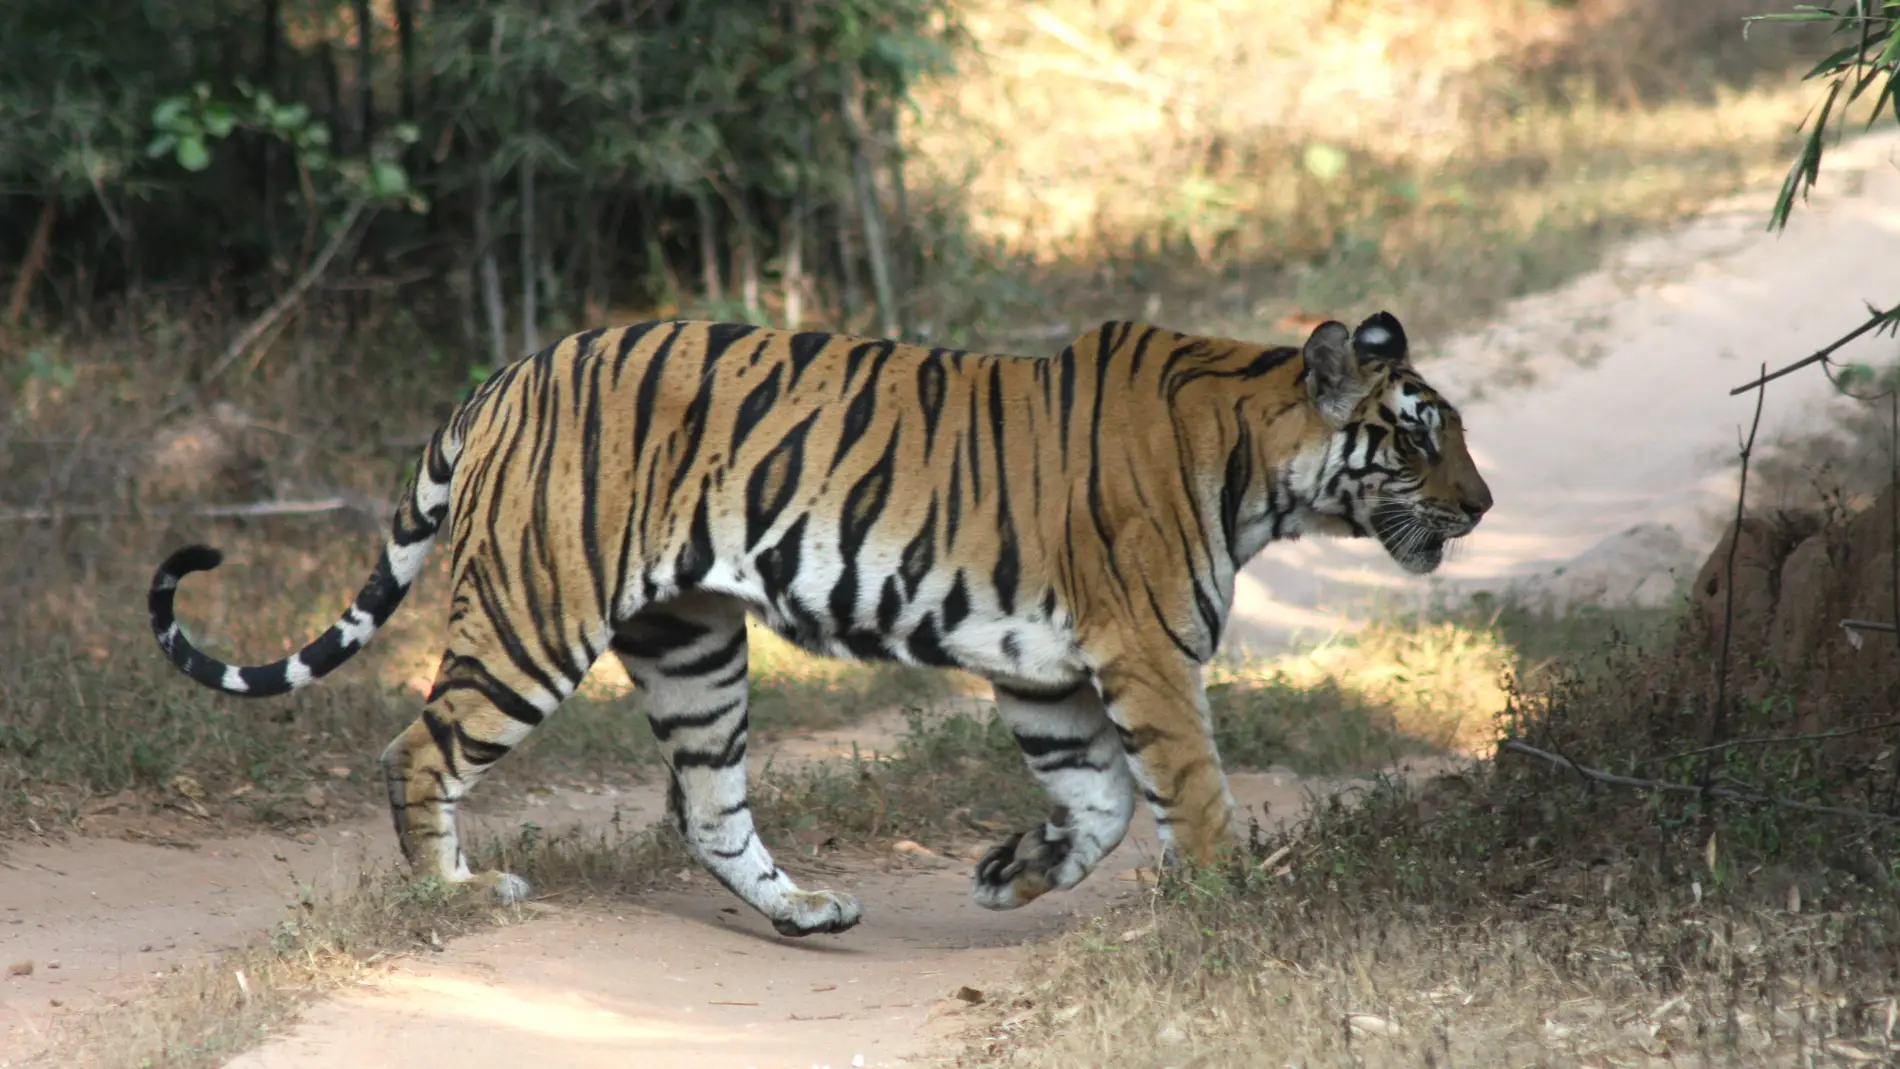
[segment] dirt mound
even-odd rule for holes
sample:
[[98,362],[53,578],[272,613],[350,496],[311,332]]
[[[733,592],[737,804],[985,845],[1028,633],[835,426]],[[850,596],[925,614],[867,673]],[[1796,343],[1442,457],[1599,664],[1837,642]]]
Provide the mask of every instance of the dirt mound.
[[1692,639],[1713,664],[1719,656],[1726,622],[1730,632],[1730,665],[1747,676],[1746,695],[1757,700],[1775,692],[1802,695],[1802,729],[1876,706],[1884,708],[1900,693],[1900,644],[1884,632],[1843,628],[1844,619],[1891,623],[1900,620],[1900,589],[1895,588],[1895,495],[1890,488],[1870,507],[1849,517],[1831,517],[1809,510],[1776,510],[1745,518],[1738,528],[1732,523],[1699,571],[1692,593],[1695,608]]

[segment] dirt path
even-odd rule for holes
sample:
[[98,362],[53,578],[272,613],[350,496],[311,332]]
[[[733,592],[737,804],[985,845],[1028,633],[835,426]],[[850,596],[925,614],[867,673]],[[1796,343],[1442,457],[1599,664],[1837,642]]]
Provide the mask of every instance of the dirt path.
[[[1491,328],[1444,345],[1432,375],[1462,406],[1499,506],[1446,574],[1446,584],[1468,588],[1531,580],[1562,595],[1659,598],[1671,568],[1690,566],[1713,539],[1710,522],[1733,490],[1728,458],[1751,403],[1726,395],[1763,361],[1778,365],[1820,346],[1856,322],[1863,299],[1889,300],[1900,257],[1900,138],[1882,135],[1831,152],[1824,188],[1779,237],[1761,232],[1766,195],[1749,196],[1669,233],[1631,244],[1602,271],[1515,305]],[[231,1063],[249,1069],[418,1065],[895,1066],[927,1049],[960,1003],[945,997],[962,985],[983,989],[1015,968],[1022,944],[1137,887],[1121,876],[1154,856],[1153,828],[1143,813],[1133,836],[1085,886],[1009,914],[987,913],[968,899],[966,860],[905,858],[816,875],[812,881],[857,891],[866,906],[865,924],[843,936],[784,941],[696,873],[675,889],[613,911],[558,911],[386,967],[373,984],[316,1006],[292,1032]],[[0,979],[0,1067],[22,1064],[77,1006],[137,992],[140,977],[268,931],[303,882],[322,886],[393,859],[392,839],[381,816],[337,823],[300,841],[265,835],[196,843],[192,849],[87,838],[62,846],[22,845],[0,862],[0,962],[35,961],[33,973]],[[1338,609],[1371,592],[1418,593],[1371,545],[1319,541],[1272,548],[1246,572],[1229,643],[1271,649],[1298,631],[1338,627]],[[617,806],[632,820],[659,816],[659,795],[647,789],[614,795],[561,791],[490,822],[605,822]],[[1829,401],[1824,379],[1800,374],[1777,386],[1763,423],[1766,435],[1816,423]],[[1236,775],[1236,794],[1277,821],[1299,813],[1307,794],[1339,785],[1269,774]],[[812,738],[787,756],[848,747],[851,734]],[[1889,340],[1852,347],[1845,360],[1890,356]]]
[[[679,886],[612,909],[537,904],[531,921],[454,941],[439,955],[401,960],[381,969],[373,986],[349,991],[312,1009],[291,1033],[229,1063],[235,1067],[402,1066],[445,1059],[468,1066],[507,1066],[531,1060],[560,1066],[663,1065],[785,1067],[907,1064],[968,1004],[947,996],[963,985],[982,990],[1014,969],[1022,945],[1139,888],[1132,870],[1155,863],[1153,824],[1142,812],[1128,842],[1081,888],[1006,914],[981,910],[968,897],[968,859],[893,853],[884,862],[790,868],[806,885],[848,888],[861,896],[866,922],[845,936],[786,940],[697,871],[682,871]],[[0,960],[35,962],[32,975],[8,977],[0,991],[0,1066],[24,1064],[57,1037],[63,1019],[104,999],[134,995],[147,977],[254,937],[285,917],[303,884],[326,892],[368,868],[397,862],[384,819],[364,816],[293,838],[262,834],[168,846],[95,838],[15,849],[5,861]],[[592,792],[556,789],[516,812],[471,818],[477,830],[501,834],[529,819],[550,831],[656,818],[664,807],[659,788]],[[1282,771],[1235,775],[1236,796],[1265,824],[1293,818],[1315,796],[1350,787],[1352,780],[1307,779]],[[885,717],[860,732],[817,732],[777,746],[780,764],[833,757],[857,741],[895,736],[897,720]],[[1405,772],[1422,776],[1444,764],[1418,761]]]

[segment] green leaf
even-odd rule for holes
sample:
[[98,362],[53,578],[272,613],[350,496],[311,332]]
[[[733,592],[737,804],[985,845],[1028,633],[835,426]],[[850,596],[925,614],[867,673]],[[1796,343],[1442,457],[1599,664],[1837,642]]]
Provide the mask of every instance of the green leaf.
[[146,157],[155,159],[172,153],[178,142],[178,138],[174,134],[164,133],[153,139],[146,148]]
[[185,97],[174,96],[163,99],[154,107],[151,117],[152,125],[162,131],[173,131],[182,118],[184,118],[189,107],[189,102]]
[[202,116],[204,128],[211,136],[219,138],[228,137],[236,125],[236,117],[229,107],[215,103],[206,107]]
[[407,176],[401,165],[393,161],[379,160],[372,163],[369,174],[369,185],[374,195],[380,198],[391,198],[404,195],[408,190]]
[[179,165],[192,172],[201,172],[209,166],[210,158],[208,150],[202,138],[198,136],[189,136],[179,140],[175,152],[175,157]]
[[1343,174],[1348,164],[1347,154],[1341,149],[1326,143],[1315,142],[1307,146],[1302,155],[1302,164],[1307,171],[1322,182],[1329,182]]

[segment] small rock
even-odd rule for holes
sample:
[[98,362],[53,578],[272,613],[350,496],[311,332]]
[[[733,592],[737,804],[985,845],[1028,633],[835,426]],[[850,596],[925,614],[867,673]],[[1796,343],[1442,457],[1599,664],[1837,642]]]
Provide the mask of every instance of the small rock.
[[324,791],[320,786],[313,784],[306,788],[302,795],[302,801],[311,808],[323,808],[327,803],[327,798]]
[[141,953],[147,953],[152,952],[153,948],[152,944],[147,943],[141,945],[139,949]]
[[50,960],[46,966],[49,970],[57,970],[62,966],[59,960]]
[[52,1007],[59,1007],[63,1005],[62,1001],[57,998],[53,998],[48,1000]]
[[351,774],[351,769],[346,766],[334,766],[327,769],[328,773],[332,778],[339,779],[347,779]]
[[205,797],[205,792],[201,784],[193,776],[181,774],[173,777],[169,784],[172,789],[184,797],[196,801]]
[[31,976],[34,970],[34,962],[30,959],[15,962],[9,966],[7,971],[9,976],[18,977]]
[[958,987],[951,997],[970,1004],[977,1004],[982,1002],[984,998],[984,993],[967,985]]

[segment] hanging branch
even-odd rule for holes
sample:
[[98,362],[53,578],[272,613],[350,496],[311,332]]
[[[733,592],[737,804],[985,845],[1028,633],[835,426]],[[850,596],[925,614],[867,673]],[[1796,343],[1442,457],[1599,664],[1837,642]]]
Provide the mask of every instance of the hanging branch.
[[1735,396],[1753,389],[1758,389],[1772,381],[1814,364],[1825,362],[1838,350],[1871,331],[1879,331],[1900,327],[1900,305],[1884,311],[1870,308],[1870,318],[1861,325],[1822,349],[1810,355],[1771,373],[1764,372],[1759,378],[1732,389],[1730,395]]
[[1565,757],[1536,748],[1515,739],[1507,739],[1498,744],[1498,753],[1514,753],[1536,758],[1577,774],[1587,780],[1657,793],[1690,794],[1721,798],[1763,808],[1774,807],[1880,823],[1900,823],[1900,816],[1855,809],[1802,802],[1759,793],[1748,793],[1720,786],[1685,784],[1624,776],[1585,766]]

